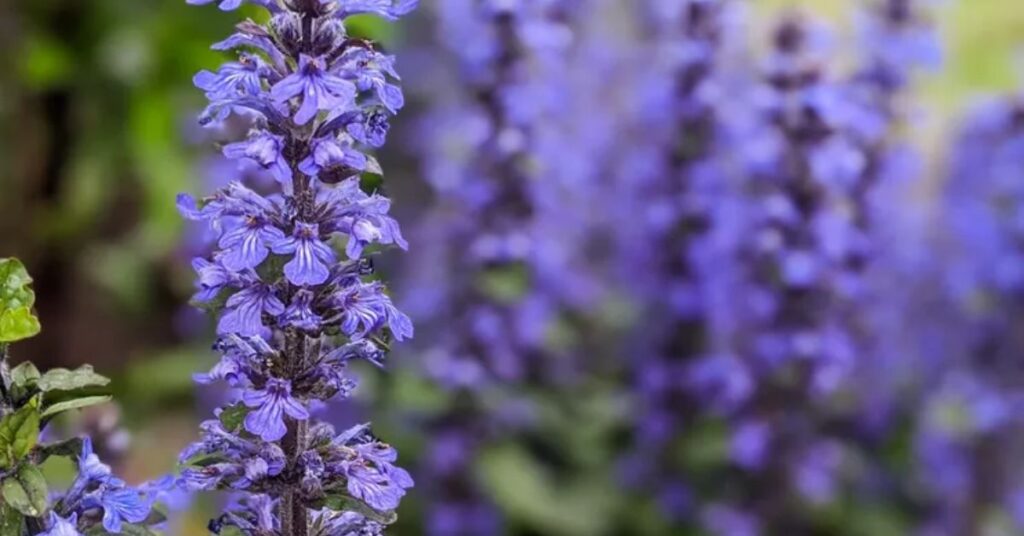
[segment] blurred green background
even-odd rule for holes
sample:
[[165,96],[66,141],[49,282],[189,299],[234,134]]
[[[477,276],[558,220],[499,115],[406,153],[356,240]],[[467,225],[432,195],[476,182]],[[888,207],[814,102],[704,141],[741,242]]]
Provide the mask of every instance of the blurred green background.
[[[17,347],[16,355],[46,367],[90,362],[115,379],[125,426],[132,430],[132,443],[119,465],[130,481],[151,477],[172,466],[176,451],[193,437],[199,413],[190,374],[211,364],[203,327],[184,308],[191,289],[188,256],[181,247],[183,226],[174,206],[175,193],[200,190],[199,162],[211,149],[197,140],[195,116],[202,105],[202,94],[190,85],[196,70],[216,67],[224,58],[208,47],[228,34],[239,14],[192,8],[182,0],[14,0],[0,3],[0,57],[8,64],[0,68],[0,256],[20,256],[34,273],[45,335]],[[1020,82],[1024,61],[1024,9],[1014,0],[965,0],[943,2],[936,11],[947,48],[946,66],[922,81],[921,117],[912,136],[941,163],[936,151],[951,122],[977,96],[1013,88]],[[433,31],[426,19],[414,17],[393,28],[375,20],[360,19],[358,30],[381,39],[392,48],[411,48],[425,43]],[[827,15],[842,32],[851,32],[853,0],[753,1],[761,21],[780,8],[801,7]],[[396,138],[384,160],[399,211],[414,211],[418,199],[400,193],[417,191],[419,180]],[[198,508],[179,534],[201,534],[208,515]],[[521,491],[536,485],[525,477],[507,484]],[[399,128],[418,114],[415,105],[398,119]]]

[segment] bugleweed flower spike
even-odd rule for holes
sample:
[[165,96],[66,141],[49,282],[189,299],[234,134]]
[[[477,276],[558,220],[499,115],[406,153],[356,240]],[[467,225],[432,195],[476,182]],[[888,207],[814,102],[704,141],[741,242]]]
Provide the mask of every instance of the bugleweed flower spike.
[[662,512],[674,526],[695,521],[690,508],[693,494],[676,456],[684,437],[691,438],[703,410],[718,414],[733,401],[715,401],[704,386],[712,376],[731,375],[736,386],[728,392],[738,398],[750,389],[750,380],[737,360],[714,355],[708,316],[711,298],[709,275],[722,267],[713,265],[713,207],[728,179],[724,167],[720,93],[727,46],[737,38],[732,25],[737,5],[729,0],[654,0],[643,3],[645,35],[651,40],[644,53],[653,58],[634,82],[644,103],[634,119],[636,133],[617,180],[629,203],[620,203],[634,214],[656,213],[637,224],[617,227],[621,274],[638,270],[649,275],[629,282],[634,294],[642,297],[648,319],[630,338],[628,357],[639,356],[634,379],[638,413],[631,450],[619,467],[625,483],[655,498]]
[[[222,121],[238,110],[259,117],[246,140],[224,146],[225,156],[266,168],[278,181],[279,191],[265,196],[236,181],[205,199],[179,196],[179,209],[189,219],[208,222],[219,237],[217,252],[193,262],[198,275],[197,304],[219,316],[215,348],[223,357],[212,370],[195,378],[201,383],[223,381],[236,390],[235,400],[216,411],[216,418],[202,423],[202,438],[182,452],[183,484],[190,490],[230,490],[241,493],[236,505],[210,524],[212,533],[281,536],[380,534],[412,482],[408,473],[395,465],[396,450],[374,437],[366,424],[339,433],[311,416],[311,405],[351,395],[356,382],[345,373],[349,361],[362,358],[381,366],[391,338],[400,341],[413,335],[411,320],[394,307],[382,283],[366,279],[374,272],[367,252],[376,246],[407,246],[383,196],[361,190],[361,175],[382,173],[370,150],[384,145],[389,117],[404,105],[392,56],[382,54],[372,42],[347,35],[345,21],[351,15],[372,14],[393,20],[413,10],[416,0],[251,0],[272,14],[266,26],[245,20],[235,34],[213,48],[238,51],[238,60],[194,78],[211,102],[200,120],[206,123]],[[241,0],[220,1],[220,9],[236,9]],[[188,0],[194,4],[209,4],[213,0]]]

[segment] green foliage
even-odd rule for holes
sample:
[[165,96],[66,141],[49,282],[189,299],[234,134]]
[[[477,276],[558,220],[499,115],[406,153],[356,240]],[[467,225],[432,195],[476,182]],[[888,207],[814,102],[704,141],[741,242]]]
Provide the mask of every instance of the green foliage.
[[397,519],[397,515],[394,511],[381,512],[374,509],[362,502],[346,495],[337,494],[335,495],[329,495],[324,501],[323,506],[335,511],[342,512],[355,512],[360,514],[369,519],[385,525],[392,525]]
[[525,266],[520,264],[493,269],[481,274],[477,287],[479,291],[490,299],[502,303],[510,304],[519,301],[527,292],[531,284],[529,274]]
[[71,370],[61,368],[49,370],[38,380],[36,385],[40,391],[45,392],[58,390],[63,391],[72,391],[89,387],[100,387],[108,385],[110,380],[103,376],[95,373],[91,365],[84,365],[77,369]]
[[5,503],[0,505],[0,536],[21,536],[23,527],[23,515],[15,509]]
[[240,431],[244,420],[250,411],[248,407],[241,403],[237,403],[225,408],[221,413],[219,418],[226,430],[234,432]]
[[82,451],[83,445],[83,439],[75,437],[49,444],[39,445],[34,452],[36,464],[43,464],[46,460],[52,456],[56,456],[70,458],[74,458]]
[[87,407],[104,403],[110,401],[112,397],[109,395],[98,395],[96,396],[87,396],[79,398],[75,398],[55,403],[46,407],[41,415],[44,417],[51,417],[65,411],[76,409],[81,409]]
[[29,403],[6,415],[0,422],[0,468],[11,468],[23,460],[37,443],[39,434],[41,417],[38,397],[33,397]]
[[87,407],[108,401],[112,398],[102,389],[110,383],[109,379],[95,372],[89,364],[74,370],[60,368],[51,370],[42,375],[32,363],[23,363],[11,371],[13,385],[12,390],[16,399],[22,400],[42,393],[42,406],[41,417],[45,419],[65,411]]
[[48,489],[46,481],[39,469],[34,464],[22,464],[15,475],[7,477],[2,484],[2,496],[7,504],[26,516],[35,517],[40,517],[47,508]]
[[41,378],[41,374],[32,362],[23,362],[11,371],[11,378],[16,386],[28,389],[33,385]]
[[484,454],[481,461],[481,470],[490,493],[496,502],[503,510],[545,534],[592,536],[601,534],[608,528],[608,515],[612,513],[614,497],[606,493],[604,487],[587,478],[576,481],[561,482],[555,479],[531,456],[519,447],[512,445],[506,445],[492,449]]
[[35,296],[30,287],[32,280],[22,263],[16,259],[0,259],[0,344],[18,341],[34,336],[40,332],[41,328],[38,320],[32,312]]

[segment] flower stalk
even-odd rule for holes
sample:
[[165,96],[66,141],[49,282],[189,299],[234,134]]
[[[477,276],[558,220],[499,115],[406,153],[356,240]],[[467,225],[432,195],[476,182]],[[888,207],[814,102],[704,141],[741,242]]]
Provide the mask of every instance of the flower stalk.
[[[272,13],[267,26],[244,22],[236,34],[213,48],[238,51],[239,60],[194,77],[210,102],[200,121],[215,124],[240,113],[255,118],[248,139],[223,146],[226,157],[259,165],[275,178],[279,188],[259,193],[238,181],[206,198],[179,197],[179,210],[189,219],[207,222],[218,238],[216,251],[193,262],[199,277],[195,303],[219,316],[217,349],[223,358],[209,373],[197,375],[199,383],[223,381],[235,389],[236,399],[218,410],[215,419],[203,423],[203,438],[182,452],[183,484],[189,490],[229,490],[243,492],[238,504],[210,524],[211,532],[253,535],[378,534],[395,519],[394,511],[412,480],[406,472],[393,464],[398,454],[361,424],[339,434],[313,416],[318,406],[350,395],[357,383],[345,370],[352,359],[366,359],[380,366],[390,341],[412,337],[412,322],[394,307],[381,282],[367,279],[374,271],[369,257],[381,246],[407,247],[396,222],[389,216],[390,199],[361,189],[363,174],[381,175],[381,168],[370,152],[384,144],[390,117],[404,105],[392,57],[380,52],[374,42],[349,37],[344,22],[351,15],[369,13],[393,20],[414,9],[416,1],[298,0],[275,2],[252,0]],[[234,10],[241,2],[226,0],[219,7]]]

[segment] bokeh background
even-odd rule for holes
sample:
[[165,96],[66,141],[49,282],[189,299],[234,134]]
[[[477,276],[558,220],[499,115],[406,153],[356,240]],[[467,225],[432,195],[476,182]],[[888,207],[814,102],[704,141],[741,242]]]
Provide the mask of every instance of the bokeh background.
[[[119,405],[85,416],[81,425],[111,434],[117,463],[130,481],[157,476],[173,465],[177,451],[195,435],[195,426],[217,393],[198,393],[190,375],[212,364],[209,326],[185,305],[192,291],[189,240],[172,201],[179,191],[205,191],[211,150],[194,120],[204,98],[190,83],[196,70],[216,67],[225,57],[208,46],[224,37],[237,20],[237,14],[188,7],[183,0],[13,0],[0,5],[0,255],[21,257],[35,277],[44,335],[20,345],[15,354],[45,367],[89,362],[113,378]],[[569,535],[658,532],[645,521],[651,514],[626,498],[613,473],[614,428],[624,417],[622,392],[607,386],[589,391],[584,405],[566,411],[556,393],[533,398],[559,429],[572,428],[555,440],[512,439],[494,451],[480,472],[511,533]],[[935,5],[935,21],[946,51],[942,67],[919,78],[914,94],[917,114],[908,135],[925,156],[927,169],[913,202],[931,207],[942,191],[947,159],[960,119],[979,97],[1015,90],[1024,75],[1024,10],[1012,0],[951,0]],[[430,11],[432,0],[423,0],[424,12],[393,25],[369,18],[355,21],[356,31],[379,39],[391,50],[409,52],[400,60],[411,104],[396,121],[396,135],[381,158],[399,218],[412,236],[429,198],[415,155],[413,125],[429,106],[430,73],[416,66],[418,55],[439,49]],[[418,377],[414,364],[422,354],[398,350],[390,374],[363,370],[362,407],[350,409],[352,419],[367,417],[376,420],[379,435],[398,443],[406,460],[418,460],[432,437],[411,432],[415,413],[442,403],[444,395]],[[797,7],[821,16],[841,35],[851,33],[855,0],[751,1],[760,32],[784,9]],[[407,255],[388,254],[383,263],[386,278],[416,265],[418,253],[441,245],[419,242]],[[201,534],[214,505],[200,499],[176,530],[178,534]],[[395,534],[423,534],[422,509],[414,491]],[[554,478],[543,466],[563,457],[585,477],[573,479]],[[901,534],[881,524],[861,534]],[[570,454],[546,455],[550,448],[571,449]],[[130,438],[111,424],[116,419]]]

